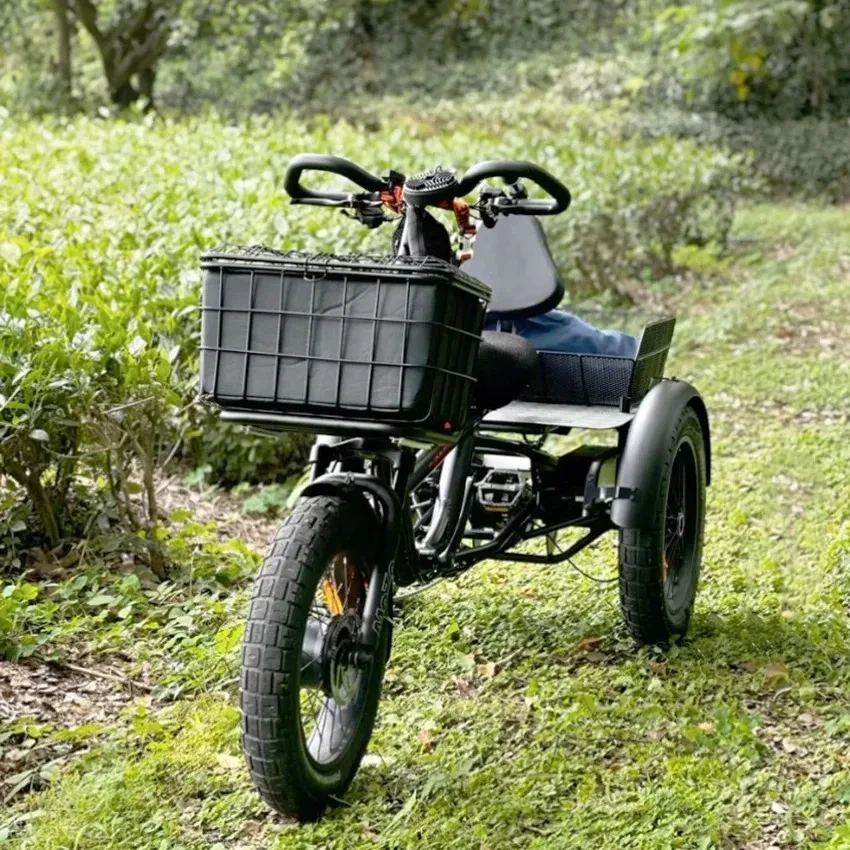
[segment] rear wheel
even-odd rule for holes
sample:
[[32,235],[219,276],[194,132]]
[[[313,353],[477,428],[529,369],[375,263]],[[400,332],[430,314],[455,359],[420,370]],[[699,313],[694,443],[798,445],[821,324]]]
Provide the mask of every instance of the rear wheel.
[[242,742],[255,788],[273,809],[300,820],[316,819],[332,797],[342,794],[355,775],[372,732],[382,684],[390,627],[386,624],[374,659],[365,666],[353,663],[379,531],[376,520],[366,506],[329,496],[305,500],[281,526],[256,579],[244,639],[241,684]]
[[625,529],[620,532],[619,557],[620,600],[624,618],[631,634],[641,643],[660,643],[673,636],[686,634],[692,612],[700,571],[704,530],[706,466],[704,440],[700,421],[692,407],[688,406],[679,417],[668,452],[660,461],[664,464],[660,496],[651,524],[644,529]]

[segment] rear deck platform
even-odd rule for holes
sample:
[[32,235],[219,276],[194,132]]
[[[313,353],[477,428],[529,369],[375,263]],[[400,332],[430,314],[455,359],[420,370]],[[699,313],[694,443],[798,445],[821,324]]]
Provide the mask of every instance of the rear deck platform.
[[636,407],[629,412],[623,412],[618,407],[598,405],[587,406],[520,401],[514,401],[508,405],[486,415],[481,425],[481,430],[521,433],[537,433],[542,429],[555,430],[586,429],[597,430],[616,429],[630,422],[636,414]]

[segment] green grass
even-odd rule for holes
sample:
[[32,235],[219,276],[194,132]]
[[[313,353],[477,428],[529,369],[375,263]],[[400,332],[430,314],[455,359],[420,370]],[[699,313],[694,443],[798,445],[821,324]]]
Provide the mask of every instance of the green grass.
[[[0,820],[1,850],[246,850],[250,848],[649,848],[849,848],[850,840],[850,365],[845,324],[850,306],[850,228],[846,211],[798,205],[751,207],[738,218],[736,234],[760,240],[740,247],[722,270],[678,299],[681,321],[668,372],[693,380],[705,392],[712,419],[714,455],[703,578],[690,640],[667,651],[635,648],[621,625],[614,585],[597,584],[568,568],[554,570],[489,563],[404,603],[371,754],[344,801],[318,824],[299,828],[269,814],[251,790],[239,753],[233,678],[236,652],[221,629],[238,620],[241,596],[207,626],[210,601],[185,600],[181,610],[163,632],[138,626],[125,650],[165,686],[149,701],[132,702],[98,734],[91,752],[68,761],[43,790],[18,798]],[[606,579],[615,575],[613,542],[606,538],[579,562],[587,572]],[[215,636],[227,664],[211,677],[199,673],[216,659]],[[114,651],[118,634],[102,639],[100,652]],[[823,347],[818,339],[831,333],[839,342]],[[184,699],[167,702],[183,686]]]

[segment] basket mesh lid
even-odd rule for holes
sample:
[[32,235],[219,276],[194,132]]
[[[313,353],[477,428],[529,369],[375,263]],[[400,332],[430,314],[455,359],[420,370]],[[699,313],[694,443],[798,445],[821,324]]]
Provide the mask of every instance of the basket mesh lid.
[[461,287],[489,303],[491,295],[490,288],[452,264],[434,257],[383,256],[352,254],[328,254],[293,251],[282,251],[260,245],[219,248],[201,254],[202,268],[225,266],[238,267],[270,267],[304,273],[320,270],[324,273],[328,272],[374,274],[392,273],[401,275],[420,274],[439,278]]

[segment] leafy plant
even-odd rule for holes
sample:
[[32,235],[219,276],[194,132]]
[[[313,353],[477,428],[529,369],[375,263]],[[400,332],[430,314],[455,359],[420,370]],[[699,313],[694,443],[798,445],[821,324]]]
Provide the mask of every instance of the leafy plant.
[[400,110],[382,125],[375,145],[365,128],[325,120],[310,131],[294,118],[257,119],[237,128],[213,117],[185,122],[143,121],[0,122],[0,190],[6,201],[0,208],[0,454],[4,472],[2,513],[7,564],[32,547],[52,548],[89,538],[105,552],[132,552],[164,576],[166,565],[158,487],[164,464],[182,456],[209,470],[213,480],[229,484],[247,480],[283,483],[303,466],[310,438],[261,439],[222,423],[197,403],[199,252],[222,243],[257,243],[319,251],[388,250],[387,231],[365,234],[349,221],[324,211],[299,212],[288,208],[277,179],[290,155],[305,149],[329,150],[354,157],[373,169],[424,167],[435,162],[469,164],[470,154],[533,159],[566,179],[575,193],[573,209],[550,226],[550,235],[572,290],[631,293],[634,280],[673,271],[677,246],[725,242],[741,180],[741,159],[667,137],[644,141],[617,132],[618,114],[570,110],[552,98],[532,105],[460,102],[452,131],[446,130],[446,112]]
[[786,119],[808,116],[844,116],[850,111],[850,65],[845,48],[850,29],[850,4],[845,0],[703,0],[699,2],[666,6],[656,17],[655,34],[672,64],[672,69],[662,64],[659,70],[664,78],[670,71],[683,82],[688,101],[733,115],[768,116]]
[[674,108],[635,111],[626,118],[627,132],[637,132],[645,137],[668,136],[693,139],[696,143],[745,155],[747,171],[755,178],[751,186],[773,196],[824,199],[832,203],[843,203],[850,197],[850,127],[846,120],[809,119],[788,121],[761,119],[734,120],[719,114],[693,113]]

